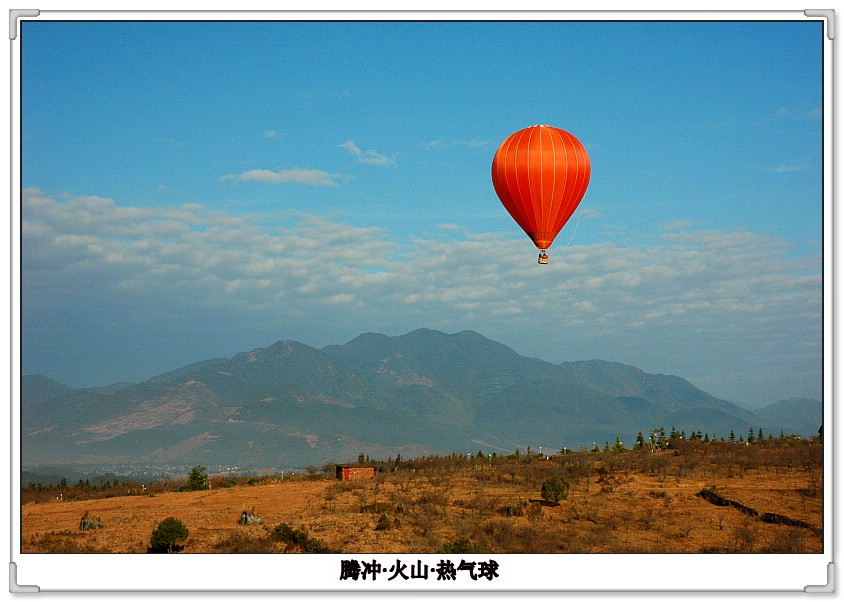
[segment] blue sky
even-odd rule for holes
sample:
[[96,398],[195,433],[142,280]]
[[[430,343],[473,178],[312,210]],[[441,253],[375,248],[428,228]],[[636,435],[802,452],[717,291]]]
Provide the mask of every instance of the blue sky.
[[[522,353],[555,362],[597,358],[629,363],[650,372],[675,374],[722,398],[756,405],[798,395],[822,397],[822,23],[818,22],[556,22],[64,23],[22,22],[22,364],[24,373],[41,373],[76,387],[138,381],[196,360],[236,354],[289,337],[314,346],[345,342],[363,331],[401,334],[422,326],[452,332],[471,328]],[[534,247],[497,201],[489,171],[495,149],[511,132],[536,123],[552,124],[576,135],[589,151],[593,174],[582,204],[550,249],[552,265],[537,266]]]

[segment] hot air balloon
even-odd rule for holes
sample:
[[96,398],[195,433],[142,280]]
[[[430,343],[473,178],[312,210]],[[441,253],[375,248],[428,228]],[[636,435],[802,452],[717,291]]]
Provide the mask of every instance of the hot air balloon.
[[547,125],[534,125],[511,134],[501,145],[495,153],[492,164],[492,180],[494,188],[503,205],[540,251],[539,263],[548,263],[547,250],[579,204],[587,189],[591,172],[589,157],[582,143],[569,132]]

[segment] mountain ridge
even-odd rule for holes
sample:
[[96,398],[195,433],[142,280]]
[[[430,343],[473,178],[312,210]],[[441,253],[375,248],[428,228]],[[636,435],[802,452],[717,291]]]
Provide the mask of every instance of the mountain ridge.
[[366,332],[341,345],[328,345],[320,349],[287,339],[232,356],[195,362],[138,383],[91,389],[73,389],[42,376],[24,376],[22,384],[22,461],[27,466],[65,462],[164,464],[169,463],[252,466],[305,466],[355,459],[361,452],[374,457],[459,451],[510,453],[518,447],[575,448],[621,437],[629,447],[637,434],[658,427],[708,431],[711,436],[746,435],[749,429],[804,429],[800,434],[811,435],[811,400],[764,416],[712,396],[678,376],[649,374],[633,366],[601,360],[553,363],[521,354],[470,329],[451,334],[429,329],[418,329],[398,337]]

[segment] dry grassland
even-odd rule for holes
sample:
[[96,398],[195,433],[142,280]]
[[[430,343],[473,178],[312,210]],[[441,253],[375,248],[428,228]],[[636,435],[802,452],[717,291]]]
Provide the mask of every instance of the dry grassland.
[[[26,503],[21,507],[22,553],[97,552],[146,553],[152,531],[169,515],[182,520],[190,531],[183,553],[216,553],[301,552],[303,548],[279,537],[274,530],[282,523],[306,535],[320,551],[352,553],[434,553],[444,551],[502,553],[822,553],[823,497],[822,444],[806,442],[746,446],[737,444],[693,445],[661,452],[575,453],[564,456],[487,460],[467,457],[431,458],[404,462],[399,466],[382,463],[375,479],[341,482],[325,476],[262,480],[260,484],[193,492],[173,492],[68,502]],[[571,485],[568,497],[556,506],[540,499],[542,480],[553,474],[563,475]],[[79,531],[79,520],[86,513],[103,521],[102,529]],[[238,525],[241,511],[253,511],[263,519],[260,525]],[[705,489],[716,493],[725,505],[717,505],[698,495]]]

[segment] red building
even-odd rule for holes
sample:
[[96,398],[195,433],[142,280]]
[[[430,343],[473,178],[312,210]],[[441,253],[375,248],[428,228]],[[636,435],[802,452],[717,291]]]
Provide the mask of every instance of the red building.
[[345,481],[369,478],[374,478],[375,474],[375,469],[371,466],[349,465],[336,465],[336,478]]

